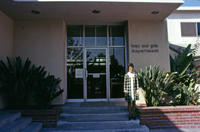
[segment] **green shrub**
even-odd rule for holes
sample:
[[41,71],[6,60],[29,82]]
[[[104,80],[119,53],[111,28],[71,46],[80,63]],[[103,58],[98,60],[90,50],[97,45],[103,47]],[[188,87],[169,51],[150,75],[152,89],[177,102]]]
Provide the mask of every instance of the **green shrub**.
[[17,108],[23,108],[28,106],[33,103],[29,101],[33,100],[34,103],[41,108],[46,108],[50,106],[53,99],[60,95],[63,91],[59,86],[61,80],[59,78],[55,78],[53,75],[47,74],[47,72],[44,67],[40,66],[36,67],[33,63],[32,65],[31,62],[28,58],[24,62],[20,57],[10,58],[7,57],[7,62],[5,62],[1,60],[0,63],[0,87],[1,93],[2,91],[5,96],[7,101],[8,107]]
[[176,73],[167,74],[166,72],[159,70],[161,69],[157,66],[149,66],[144,69],[145,70],[140,70],[138,73],[139,86],[142,87],[145,93],[144,94],[147,105],[148,106],[156,106],[164,104],[161,101],[166,94],[165,89],[168,89],[173,86],[174,80],[173,81],[174,75]]
[[189,74],[179,74],[177,73],[175,78],[174,79],[174,87],[167,89],[166,90],[171,97],[172,99],[173,105],[197,105],[197,100],[198,102],[199,96],[198,87],[195,87],[196,82],[195,77],[195,73],[193,72]]
[[190,72],[194,67],[192,63],[193,59],[193,54],[189,53],[191,52],[191,46],[190,44],[182,51],[176,51],[177,55],[178,54],[174,59],[170,54],[170,64],[171,72],[177,72],[177,73],[182,75],[186,73],[188,71]]
[[198,89],[195,85],[196,84],[194,72],[190,73],[184,74],[183,75],[176,72],[172,72],[168,73],[160,70],[158,66],[150,66],[143,69],[145,70],[140,70],[138,74],[139,85],[143,88],[146,102],[148,107],[149,106],[168,105],[196,105],[199,98],[199,94]]
[[172,89],[168,89],[167,91],[171,96],[173,100],[173,104],[176,105],[193,105],[197,104],[197,100],[199,99],[199,93],[197,87],[195,87],[197,74],[194,68],[193,61],[194,55],[197,49],[193,49],[193,51],[192,52],[191,45],[190,43],[185,49],[181,51],[179,50],[175,50],[172,48],[178,55],[174,58],[173,59],[170,55],[170,63],[171,71],[173,72],[177,72],[175,79],[175,84],[173,88]]
[[28,104],[28,99],[29,101],[31,86],[28,84],[30,84],[31,76],[31,63],[29,59],[26,59],[25,63],[24,61],[23,63],[20,57],[15,57],[17,58],[7,58],[7,63],[4,63],[1,59],[0,64],[0,81],[1,87],[0,85],[1,93],[2,91],[5,95],[7,102],[8,103],[10,107],[15,107],[19,106],[20,107]]
[[37,87],[34,87],[33,93],[33,97],[35,101],[39,106],[41,108],[48,108],[50,105],[53,99],[60,95],[60,93],[61,95],[63,91],[59,86],[59,85],[61,81],[59,78],[55,78],[54,76],[45,74],[45,71],[41,72],[40,71],[41,75],[40,75],[36,78],[37,80]]
[[195,87],[196,81],[196,77],[197,75],[194,69],[194,65],[192,64],[194,55],[196,49],[194,49],[192,53],[191,45],[189,45],[182,51],[174,49],[170,46],[171,50],[172,50],[178,54],[175,58],[170,57],[170,62],[171,72],[169,73],[161,71],[158,66],[151,67],[151,66],[147,67],[143,70],[142,70],[138,73],[139,77],[140,88],[141,86],[145,92],[145,96],[147,105],[150,106],[164,105],[163,100],[166,104],[165,105],[196,105],[200,94],[197,87]]

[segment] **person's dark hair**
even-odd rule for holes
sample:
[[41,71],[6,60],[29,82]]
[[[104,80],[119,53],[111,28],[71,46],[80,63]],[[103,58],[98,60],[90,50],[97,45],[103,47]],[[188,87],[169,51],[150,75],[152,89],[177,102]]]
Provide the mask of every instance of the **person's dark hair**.
[[134,67],[133,63],[131,63],[127,65],[129,66],[127,67],[133,67],[134,69]]

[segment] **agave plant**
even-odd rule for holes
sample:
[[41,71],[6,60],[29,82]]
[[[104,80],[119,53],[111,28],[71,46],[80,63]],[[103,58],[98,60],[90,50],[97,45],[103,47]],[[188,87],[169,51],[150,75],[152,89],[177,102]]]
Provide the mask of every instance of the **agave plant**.
[[27,104],[29,99],[31,86],[28,84],[30,84],[30,80],[32,79],[30,75],[31,71],[31,62],[28,58],[24,63],[19,56],[15,58],[7,58],[7,63],[6,63],[1,60],[0,63],[0,84],[1,84],[0,88],[3,93],[4,93],[8,104],[12,107],[18,106],[22,106]]
[[161,105],[161,101],[166,94],[165,89],[169,89],[169,87],[172,87],[174,82],[173,78],[175,77],[175,73],[172,73],[170,74],[166,72],[160,70],[159,66],[149,66],[144,69],[145,70],[140,70],[138,73],[138,78],[140,87],[142,87],[144,91],[144,93],[147,105],[150,106],[156,106]]
[[30,100],[34,100],[32,101],[35,102],[37,106],[39,106],[43,108],[47,108],[51,103],[53,99],[60,95],[63,91],[59,86],[61,80],[58,78],[56,78],[52,75],[48,74],[44,67],[40,66],[36,66],[33,64],[31,62],[28,58],[24,61],[20,57],[17,57],[13,58],[7,58],[7,62],[5,62],[1,60],[0,63],[0,89],[3,94],[5,94],[8,106],[14,108],[22,107],[26,107],[31,104]]

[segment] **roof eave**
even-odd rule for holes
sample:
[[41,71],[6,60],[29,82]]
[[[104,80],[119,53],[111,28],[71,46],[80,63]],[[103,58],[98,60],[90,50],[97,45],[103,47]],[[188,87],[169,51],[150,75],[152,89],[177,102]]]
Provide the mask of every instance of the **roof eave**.
[[200,11],[200,6],[182,6],[176,9],[178,11]]
[[12,0],[15,2],[128,2],[143,3],[175,3],[180,4],[178,3],[183,4],[184,2],[184,0]]

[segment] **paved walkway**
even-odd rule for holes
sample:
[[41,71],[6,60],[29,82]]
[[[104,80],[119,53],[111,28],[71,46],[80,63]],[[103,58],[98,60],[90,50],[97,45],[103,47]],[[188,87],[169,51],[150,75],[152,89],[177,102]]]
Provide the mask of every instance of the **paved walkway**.
[[150,132],[200,132],[200,128],[182,128],[180,129],[172,128],[170,129],[150,129]]

